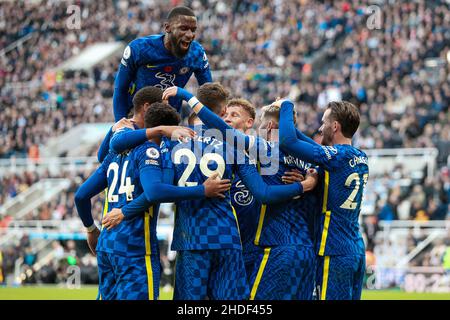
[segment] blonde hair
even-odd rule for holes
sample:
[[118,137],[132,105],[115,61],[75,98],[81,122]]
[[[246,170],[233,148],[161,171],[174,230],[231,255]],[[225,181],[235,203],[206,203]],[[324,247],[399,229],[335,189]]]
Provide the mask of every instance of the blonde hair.
[[240,107],[246,111],[250,116],[253,119],[257,118],[256,117],[256,110],[252,103],[245,99],[241,98],[233,98],[228,102],[227,107],[230,107],[235,106]]
[[[268,105],[261,108],[262,112],[261,116],[263,119],[269,117],[273,118],[274,119],[278,122],[279,122],[280,114],[280,108],[281,107],[270,104],[272,105]],[[296,124],[297,120],[296,113],[295,109],[293,110],[294,124]]]

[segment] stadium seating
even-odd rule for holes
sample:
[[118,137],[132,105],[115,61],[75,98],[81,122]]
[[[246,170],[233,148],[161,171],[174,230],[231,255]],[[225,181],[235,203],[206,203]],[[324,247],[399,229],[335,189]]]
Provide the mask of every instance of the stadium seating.
[[[370,1],[315,1],[301,0],[298,5],[284,1],[245,1],[193,1],[193,8],[198,15],[199,25],[197,39],[207,51],[214,79],[229,87],[233,95],[249,98],[259,109],[279,96],[289,96],[296,101],[299,128],[311,134],[320,126],[321,114],[326,103],[334,99],[350,100],[359,106],[362,116],[355,144],[362,149],[435,148],[438,152],[435,160],[436,170],[429,175],[426,166],[419,177],[403,167],[370,176],[367,192],[369,208],[361,220],[369,250],[382,261],[412,251],[407,238],[392,246],[388,254],[382,236],[383,224],[397,220],[436,221],[449,220],[450,178],[449,174],[450,136],[450,10],[445,1],[394,1],[383,4],[383,26],[381,30],[368,30],[366,8]],[[5,161],[2,168],[15,158],[27,158],[31,161],[40,161],[40,151],[52,137],[59,136],[79,124],[112,122],[113,79],[121,57],[115,56],[85,72],[76,71],[56,72],[53,68],[79,53],[89,45],[99,42],[123,41],[124,45],[136,37],[160,32],[164,16],[173,5],[167,1],[100,1],[79,2],[82,14],[82,29],[67,29],[66,2],[45,1],[41,3],[0,1],[0,16],[5,17],[0,24],[0,87],[1,95],[0,132],[0,158]],[[73,192],[90,171],[63,171],[58,175],[39,172],[34,167],[29,171],[0,173],[0,206],[44,177],[67,177],[72,182],[70,187],[47,204],[33,209],[24,220],[75,220],[77,216],[73,204]],[[1,248],[7,260],[7,272],[13,273],[16,260],[26,257],[29,244],[10,243]],[[438,242],[432,251],[428,247],[410,263],[418,265],[439,265],[439,255],[446,242]],[[1,216],[0,235],[12,221],[9,214]],[[97,198],[94,206],[96,214],[101,215],[101,198]],[[98,145],[90,150],[89,155],[95,156]],[[415,245],[421,240],[413,237],[408,240]],[[57,270],[59,263],[52,263]]]

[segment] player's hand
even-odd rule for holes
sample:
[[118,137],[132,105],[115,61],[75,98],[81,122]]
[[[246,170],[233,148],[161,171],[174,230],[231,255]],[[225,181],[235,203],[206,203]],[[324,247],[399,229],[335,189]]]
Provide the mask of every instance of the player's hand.
[[112,128],[112,132],[114,132],[118,130],[126,127],[132,129],[134,129],[134,127],[133,125],[134,121],[130,119],[124,118],[122,118],[122,119],[115,123]]
[[171,97],[172,97],[176,96],[178,89],[178,87],[177,86],[173,86],[164,90],[162,97],[162,100],[167,100]]
[[87,232],[87,240],[88,246],[94,256],[96,256],[96,248],[98,240],[100,234],[100,230],[96,227],[93,231],[89,232]]
[[302,182],[304,192],[306,192],[312,190],[317,185],[318,181],[318,171],[312,168],[308,170],[305,181]]
[[282,103],[286,101],[291,101],[288,99],[282,99],[279,97],[277,97],[276,101],[275,101],[270,105],[275,106],[281,108]]
[[188,91],[184,89],[179,87],[173,86],[174,87],[167,88],[163,93],[162,99],[163,101],[167,100],[171,97],[175,96],[182,99],[186,101],[188,101],[195,96]]
[[301,182],[305,180],[305,178],[300,172],[298,169],[293,169],[290,171],[286,171],[282,177],[282,181],[286,184],[291,184],[295,182]]
[[122,222],[122,221],[125,217],[120,208],[114,208],[108,213],[103,217],[102,222],[103,226],[109,230],[115,227]]
[[230,189],[231,185],[231,181],[228,179],[223,179],[223,180],[218,177],[218,173],[215,173],[209,177],[203,184],[205,188],[205,196],[210,198],[214,198],[215,197],[224,199],[226,197],[223,193]]
[[160,126],[160,128],[162,135],[167,137],[174,141],[179,140],[184,140],[190,138],[192,138],[191,139],[195,137],[196,133],[195,131],[189,128],[181,126]]

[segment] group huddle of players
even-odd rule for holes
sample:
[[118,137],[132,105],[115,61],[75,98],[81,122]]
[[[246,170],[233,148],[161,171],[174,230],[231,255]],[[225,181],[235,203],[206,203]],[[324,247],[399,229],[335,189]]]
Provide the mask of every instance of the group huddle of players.
[[[365,249],[358,222],[364,188],[368,178],[368,162],[365,153],[351,146],[352,138],[359,126],[359,112],[355,106],[345,101],[330,102],[322,118],[320,144],[296,129],[294,105],[288,100],[278,99],[262,109],[257,134],[252,129],[257,119],[255,107],[247,100],[236,98],[230,99],[228,90],[212,79],[206,54],[200,44],[194,40],[197,26],[195,15],[188,7],[175,7],[168,15],[163,34],[139,38],[131,42],[124,52],[116,79],[113,102],[116,122],[106,136],[98,152],[100,166],[83,184],[76,193],[75,201],[80,218],[87,229],[88,246],[97,257],[100,299],[158,299],[161,269],[156,226],[160,203],[175,202],[175,218],[171,250],[177,251],[175,270],[174,299],[185,300],[213,299],[217,300],[274,299],[294,300],[329,299],[360,299],[365,268]],[[106,189],[106,198],[101,232],[92,218],[91,198]],[[180,111],[183,100],[192,110],[188,127],[180,127]],[[193,72],[200,86],[195,95],[183,89]]]

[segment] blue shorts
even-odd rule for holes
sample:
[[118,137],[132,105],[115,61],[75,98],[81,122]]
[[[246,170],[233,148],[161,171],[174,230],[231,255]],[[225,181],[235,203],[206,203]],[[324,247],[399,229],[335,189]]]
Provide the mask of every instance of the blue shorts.
[[220,249],[218,250],[182,250],[177,252],[175,276],[174,295],[174,300],[203,300],[207,298],[214,300],[242,300],[248,298],[248,288],[245,269],[241,250],[235,249]]
[[250,300],[312,300],[314,287],[314,277],[316,256],[312,247],[308,247],[299,245],[290,245],[288,246],[281,246],[265,247],[257,262],[259,268],[255,268],[250,278],[250,283],[251,291]]
[[360,300],[362,291],[364,275],[365,275],[365,255],[347,255],[345,256],[319,256],[318,261],[317,276],[316,280],[318,289],[318,298],[321,300]]
[[99,287],[100,299],[105,300],[157,300],[159,296],[160,268],[160,259],[159,255],[153,255],[138,257],[129,257],[103,252],[97,252],[97,256],[99,277]]
[[246,273],[247,279],[248,284],[253,283],[251,282],[251,278],[252,276],[259,267],[261,260],[260,261],[261,258],[264,254],[264,248],[259,246],[255,246],[249,250],[243,250],[243,256]]

